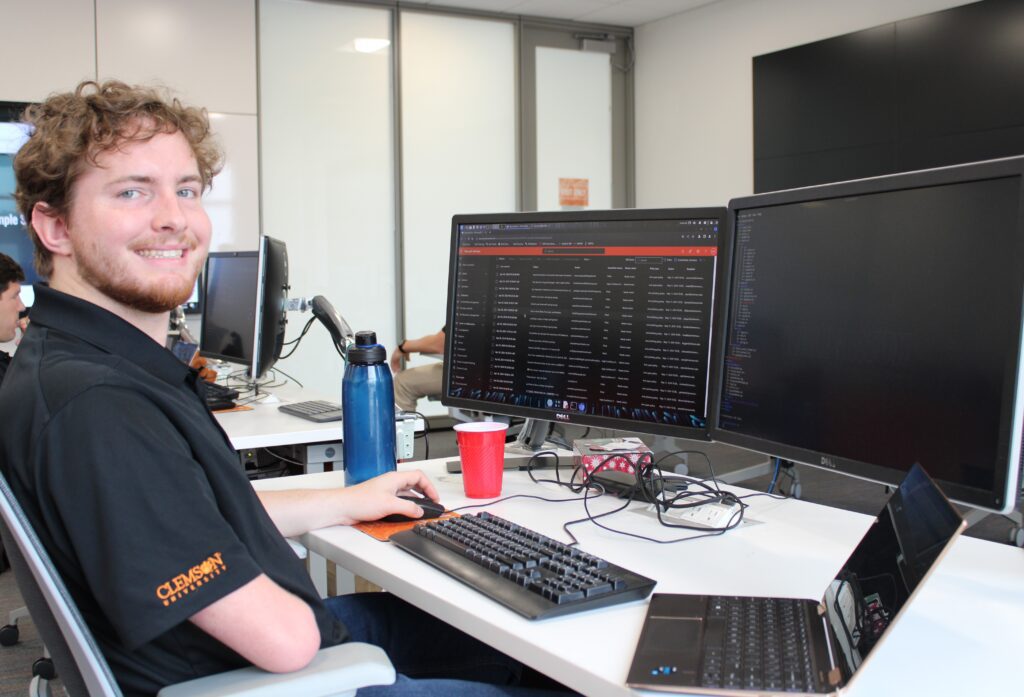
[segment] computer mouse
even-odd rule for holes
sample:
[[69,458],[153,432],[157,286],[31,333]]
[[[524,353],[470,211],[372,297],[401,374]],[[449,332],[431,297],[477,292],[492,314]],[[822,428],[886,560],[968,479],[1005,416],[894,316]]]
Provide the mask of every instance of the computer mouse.
[[407,522],[421,520],[426,520],[436,518],[444,514],[446,510],[443,505],[428,498],[422,498],[415,496],[408,495],[397,497],[415,503],[423,509],[423,516],[419,518],[410,517],[402,514],[391,514],[380,519],[381,522]]

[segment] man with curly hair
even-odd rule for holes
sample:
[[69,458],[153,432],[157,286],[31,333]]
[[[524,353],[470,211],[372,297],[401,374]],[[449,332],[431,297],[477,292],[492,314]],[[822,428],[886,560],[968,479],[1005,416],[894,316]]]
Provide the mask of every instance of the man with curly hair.
[[[273,672],[303,668],[320,648],[351,639],[382,644],[401,674],[395,685],[361,690],[360,694],[509,694],[522,669],[515,662],[384,592],[322,600],[284,538],[320,527],[376,519],[395,512],[418,518],[421,508],[397,496],[414,490],[436,500],[436,489],[421,472],[395,472],[343,489],[254,493],[226,437],[207,410],[197,375],[164,348],[170,310],[187,299],[207,253],[212,230],[201,199],[222,164],[205,112],[167,99],[157,91],[113,82],[80,84],[73,93],[56,94],[25,112],[35,131],[16,156],[17,202],[29,225],[37,269],[50,285],[37,287],[30,324],[0,392],[0,466],[85,618],[126,694],[151,694],[168,684],[252,664]],[[441,664],[450,669],[445,678],[431,679]],[[486,686],[457,678],[488,679]]]

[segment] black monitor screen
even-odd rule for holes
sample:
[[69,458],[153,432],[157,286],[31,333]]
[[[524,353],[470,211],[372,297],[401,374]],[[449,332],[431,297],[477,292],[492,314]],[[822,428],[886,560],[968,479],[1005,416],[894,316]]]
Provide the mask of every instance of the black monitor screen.
[[710,325],[715,299],[720,233],[725,209],[539,213],[454,217],[449,291],[444,403],[498,413],[656,433],[706,437]]
[[253,360],[253,352],[257,304],[258,252],[216,252],[209,255],[205,273],[205,305],[202,317],[201,342],[201,351],[204,355],[250,366]]
[[998,510],[1012,504],[1019,448],[1020,416],[1016,404],[1019,376],[1022,289],[1021,162],[1013,159],[999,164],[965,166],[771,194],[732,201],[735,235],[715,439],[896,485],[913,463],[920,463],[954,499]]

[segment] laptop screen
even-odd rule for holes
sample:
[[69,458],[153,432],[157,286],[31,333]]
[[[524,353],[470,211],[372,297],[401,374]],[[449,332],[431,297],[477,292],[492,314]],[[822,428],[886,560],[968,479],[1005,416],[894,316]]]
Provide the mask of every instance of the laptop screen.
[[894,493],[835,578],[826,594],[826,605],[830,621],[851,672],[859,666],[878,642],[897,613],[907,601],[962,525],[962,518],[921,468],[915,465]]

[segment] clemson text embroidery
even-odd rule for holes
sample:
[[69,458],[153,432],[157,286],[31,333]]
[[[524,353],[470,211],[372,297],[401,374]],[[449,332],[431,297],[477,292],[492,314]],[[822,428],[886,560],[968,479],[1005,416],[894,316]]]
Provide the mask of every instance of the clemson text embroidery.
[[221,552],[216,552],[198,565],[192,567],[187,571],[158,586],[156,590],[156,595],[162,602],[164,606],[168,606],[185,595],[201,586],[226,569],[226,565],[223,561]]

